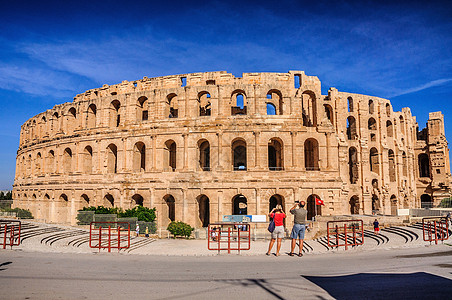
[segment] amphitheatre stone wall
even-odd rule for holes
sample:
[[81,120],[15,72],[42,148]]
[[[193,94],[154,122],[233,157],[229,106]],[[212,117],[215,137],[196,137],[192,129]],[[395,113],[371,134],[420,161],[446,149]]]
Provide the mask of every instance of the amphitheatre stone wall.
[[[150,78],[92,89],[76,96],[73,101],[58,105],[30,119],[22,125],[16,164],[16,174],[13,192],[14,206],[30,209],[36,218],[47,222],[74,223],[77,210],[85,206],[100,205],[127,208],[137,205],[157,208],[158,226],[163,229],[172,220],[181,220],[199,228],[210,222],[221,221],[223,214],[265,214],[279,202],[288,210],[296,200],[308,201],[309,219],[315,215],[370,214],[377,211],[384,214],[397,214],[397,209],[434,205],[449,195],[450,170],[448,150],[442,112],[430,113],[427,127],[420,132],[409,108],[396,113],[387,99],[343,92],[331,87],[326,95],[321,95],[321,83],[317,77],[305,75],[301,70],[285,73],[245,73],[240,79],[223,71]],[[314,207],[314,196],[324,200],[325,206]]]

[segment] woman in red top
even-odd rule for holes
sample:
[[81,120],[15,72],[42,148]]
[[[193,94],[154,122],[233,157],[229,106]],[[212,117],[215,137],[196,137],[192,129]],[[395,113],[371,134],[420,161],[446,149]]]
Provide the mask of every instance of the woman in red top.
[[278,204],[268,215],[270,218],[274,218],[275,226],[275,228],[271,235],[271,238],[268,251],[267,251],[266,255],[270,255],[271,250],[274,244],[276,239],[277,239],[277,247],[276,256],[280,256],[280,251],[282,239],[284,237],[285,233],[284,224],[283,226],[283,221],[286,216],[284,212],[283,211],[282,206]]

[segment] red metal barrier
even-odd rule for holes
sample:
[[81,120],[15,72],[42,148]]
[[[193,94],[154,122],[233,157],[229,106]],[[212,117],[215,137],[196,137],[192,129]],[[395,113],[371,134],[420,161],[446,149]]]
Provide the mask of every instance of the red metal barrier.
[[439,241],[443,241],[449,239],[449,232],[448,228],[449,226],[448,221],[446,217],[426,217],[422,219],[423,233],[423,237],[424,241],[428,241],[430,242],[435,241],[435,245]]
[[21,221],[15,220],[0,220],[0,246],[2,246],[4,250],[8,244],[12,249],[12,246],[16,246],[20,245],[21,239]]
[[250,225],[247,223],[218,223],[214,224],[209,224],[208,229],[208,250],[217,250],[219,254],[221,250],[227,251],[231,254],[231,250],[237,251],[240,253],[241,250],[249,250],[250,248],[251,234]]
[[108,252],[111,252],[111,249],[126,249],[130,247],[130,224],[127,222],[90,222],[90,233],[89,246],[92,248],[104,249],[108,249]]
[[347,250],[349,246],[355,246],[362,245],[364,242],[363,220],[343,220],[339,221],[327,221],[327,230],[328,246],[337,248],[341,246],[345,246],[345,250]]

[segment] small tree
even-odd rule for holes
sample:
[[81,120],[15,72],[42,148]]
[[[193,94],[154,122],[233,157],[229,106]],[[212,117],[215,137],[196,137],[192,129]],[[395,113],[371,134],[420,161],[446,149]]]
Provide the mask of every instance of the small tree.
[[167,229],[170,233],[174,235],[174,237],[179,236],[183,236],[187,238],[189,238],[191,234],[194,229],[189,225],[183,222],[179,221],[173,221],[168,225]]

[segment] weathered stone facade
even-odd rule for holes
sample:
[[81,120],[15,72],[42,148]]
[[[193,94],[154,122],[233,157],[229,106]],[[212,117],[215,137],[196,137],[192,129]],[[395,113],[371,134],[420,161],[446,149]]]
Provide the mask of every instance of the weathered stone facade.
[[[387,99],[343,92],[331,88],[326,96],[321,94],[321,83],[317,77],[305,75],[301,70],[285,73],[245,73],[241,79],[223,71],[150,78],[94,89],[76,96],[73,101],[59,105],[30,119],[22,126],[13,194],[15,207],[29,208],[35,217],[50,222],[74,223],[77,210],[88,205],[119,206],[125,208],[141,205],[158,208],[158,226],[164,229],[171,219],[182,220],[196,227],[203,227],[209,222],[218,221],[226,214],[266,214],[272,206],[281,202],[286,209],[296,200],[308,200],[309,219],[316,214],[331,215],[380,212],[386,214],[397,214],[397,208],[421,207],[421,202],[437,204],[442,198],[449,196],[450,170],[447,142],[445,138],[443,116],[440,112],[430,113],[427,128],[418,132],[416,120],[407,107],[396,113]],[[325,206],[315,208],[314,195],[324,200]]]

